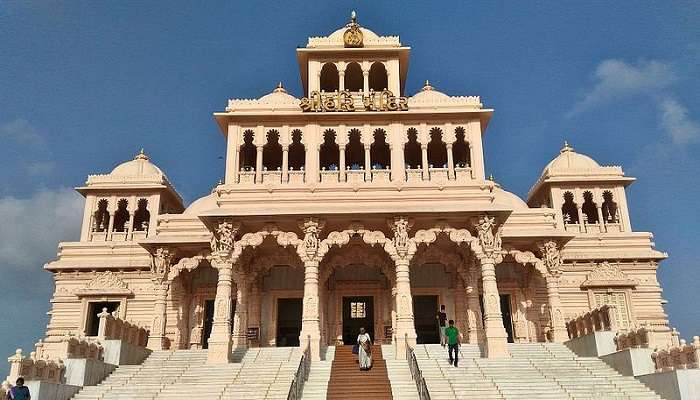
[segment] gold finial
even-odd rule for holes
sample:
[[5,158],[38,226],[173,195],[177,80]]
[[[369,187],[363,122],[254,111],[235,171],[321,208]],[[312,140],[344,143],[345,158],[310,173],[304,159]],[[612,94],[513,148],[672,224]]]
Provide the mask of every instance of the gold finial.
[[422,89],[424,91],[434,90],[434,87],[430,85],[429,80],[426,79],[424,86]]
[[134,159],[136,160],[140,160],[140,159],[144,160],[148,160],[149,159],[147,155],[145,154],[143,146],[135,157]]
[[575,150],[569,145],[568,141],[565,140],[564,142],[564,146],[563,147],[560,151],[560,153],[562,153],[571,151]]
[[363,35],[359,25],[357,22],[357,16],[355,11],[353,10],[351,14],[351,22],[346,25],[347,28],[343,36],[344,42],[344,46],[348,48],[358,48],[363,47]]
[[285,88],[283,87],[282,82],[279,82],[276,88],[275,88],[273,92],[276,93],[287,93]]

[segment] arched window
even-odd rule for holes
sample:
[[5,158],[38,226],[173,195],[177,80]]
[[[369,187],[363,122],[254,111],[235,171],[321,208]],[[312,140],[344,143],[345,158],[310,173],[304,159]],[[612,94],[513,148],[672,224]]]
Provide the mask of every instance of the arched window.
[[122,198],[122,199],[118,200],[117,205],[118,207],[115,213],[114,225],[113,228],[115,232],[125,232],[127,229],[127,223],[129,219],[129,213],[127,209],[128,205],[128,200]]
[[256,147],[253,143],[254,137],[254,133],[251,129],[244,131],[243,135],[243,139],[244,143],[240,148],[240,169],[247,171],[251,171],[255,169],[256,164],[257,152]]
[[572,193],[568,191],[564,193],[564,202],[562,207],[562,211],[563,217],[565,224],[579,224],[578,214],[578,210],[577,205],[574,201],[574,197]]
[[290,170],[300,170],[304,168],[305,164],[305,147],[301,141],[302,137],[302,132],[298,129],[294,129],[291,134],[292,142],[289,146],[288,162]]
[[282,164],[282,147],[279,142],[279,132],[274,129],[267,132],[267,141],[263,148],[263,168],[270,171],[281,170]]
[[369,75],[369,88],[377,91],[381,91],[388,88],[388,81],[387,72],[385,67],[383,63],[379,62],[375,62],[370,68]]
[[98,200],[98,205],[97,209],[94,214],[92,231],[97,232],[103,232],[107,230],[109,225],[109,221],[110,217],[108,209],[108,200],[104,199]]
[[456,140],[452,147],[453,157],[454,163],[456,168],[462,168],[471,166],[470,153],[470,147],[465,137],[465,131],[463,127],[456,127],[455,132]]
[[363,73],[360,65],[356,62],[352,62],[346,67],[345,74],[345,89],[354,92],[358,92],[363,90]]
[[148,200],[144,198],[140,198],[137,203],[137,209],[134,214],[134,231],[147,231],[150,218],[150,213],[148,210]]
[[442,140],[442,129],[435,127],[430,130],[430,139],[427,150],[428,154],[428,160],[429,166],[436,168],[447,168],[447,153],[445,144]]
[[364,169],[365,161],[364,147],[361,141],[361,132],[357,129],[353,129],[349,131],[347,146],[346,144],[345,148],[346,168],[352,170],[360,170]]
[[374,131],[374,140],[370,147],[370,153],[371,167],[374,169],[385,169],[391,167],[391,158],[389,146],[386,141],[386,133],[383,129],[379,128]]
[[322,68],[321,72],[320,81],[320,90],[328,92],[332,92],[339,89],[339,76],[337,68],[335,64],[331,63],[326,63]]
[[409,128],[407,131],[407,136],[408,140],[404,148],[404,155],[405,165],[407,169],[418,169],[422,168],[422,161],[421,146],[418,142],[417,138],[418,134],[417,130],[414,128]]
[[619,223],[619,218],[617,210],[617,205],[613,199],[613,195],[611,191],[604,191],[603,196],[602,210],[604,221],[607,223]]
[[336,135],[335,131],[331,129],[327,129],[324,133],[324,141],[321,145],[319,158],[320,164],[322,170],[337,170],[339,162],[339,146],[335,143]]
[[584,215],[585,222],[592,224],[598,223],[598,219],[597,206],[593,199],[593,195],[589,190],[584,193],[584,201],[582,205],[582,211]]

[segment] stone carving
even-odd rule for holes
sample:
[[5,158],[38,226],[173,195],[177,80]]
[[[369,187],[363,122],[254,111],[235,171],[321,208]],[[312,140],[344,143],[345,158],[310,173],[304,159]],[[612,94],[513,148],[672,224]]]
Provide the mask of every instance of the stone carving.
[[555,277],[559,277],[562,273],[561,268],[562,262],[560,253],[557,242],[552,240],[537,243],[537,245],[541,254],[542,260],[546,269],[550,276]]
[[299,225],[305,237],[297,244],[297,252],[300,258],[304,261],[320,261],[327,250],[328,245],[323,243],[319,238],[319,234],[324,225],[314,218],[309,218]]
[[198,267],[202,261],[206,259],[206,254],[199,254],[192,257],[186,257],[181,259],[174,265],[170,269],[168,276],[168,280],[172,281],[183,271],[192,271]]
[[104,271],[106,272],[99,273],[82,288],[78,289],[75,294],[79,296],[102,294],[114,294],[127,295],[132,294],[126,282],[121,279],[117,274],[111,271]]
[[174,251],[171,250],[165,247],[158,247],[152,257],[151,272],[154,283],[159,284],[163,284],[167,279],[174,256]]
[[636,282],[628,278],[623,272],[620,267],[607,261],[602,262],[597,264],[591,272],[586,276],[586,280],[581,285],[582,287],[595,286],[635,286]]
[[305,301],[304,310],[304,317],[307,318],[312,318],[317,317],[318,313],[318,298],[316,297],[307,297]]
[[671,371],[675,369],[695,369],[700,368],[700,336],[694,336],[692,341],[689,345],[685,340],[680,340],[679,345],[670,347],[662,350],[656,349],[651,356],[654,362],[656,371],[661,372]]
[[568,321],[565,324],[569,337],[571,339],[589,334],[597,331],[617,330],[616,319],[616,308],[612,305],[603,305]]
[[650,343],[650,330],[644,326],[637,329],[631,329],[624,333],[618,333],[614,339],[618,351],[630,348],[648,348]]
[[148,330],[135,324],[122,320],[115,315],[108,313],[105,307],[99,315],[98,338],[105,340],[121,340],[135,346],[145,347],[147,345],[149,334]]
[[496,233],[493,228],[496,228],[496,219],[485,214],[473,223],[473,224],[477,230],[478,235],[477,236],[479,245],[481,246],[481,252],[488,257],[493,257],[495,253],[500,252],[502,244],[501,235],[501,229],[496,229]]
[[233,251],[235,235],[239,227],[229,222],[224,221],[219,223],[215,233],[212,238],[211,243],[211,252],[225,253],[227,254]]
[[[84,359],[103,360],[103,347],[96,341],[83,337],[78,337],[73,335],[67,334],[61,340],[55,353],[58,358],[63,360],[70,359]],[[37,356],[41,359],[43,355],[41,349],[43,345],[40,341],[37,345]]]
[[11,382],[15,382],[17,378],[22,377],[27,381],[34,380],[38,380],[51,383],[59,383],[64,382],[65,366],[61,360],[53,360],[38,358],[35,352],[31,352],[29,357],[24,357],[21,349],[17,349],[14,355],[8,359],[10,366],[10,373],[6,380]]

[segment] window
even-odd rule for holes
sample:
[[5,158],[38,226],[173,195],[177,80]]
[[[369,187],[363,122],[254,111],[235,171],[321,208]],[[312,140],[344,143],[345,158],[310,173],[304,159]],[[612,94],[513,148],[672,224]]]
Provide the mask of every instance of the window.
[[127,200],[122,198],[117,202],[118,208],[115,213],[114,226],[113,228],[115,232],[125,232],[128,227],[127,223],[129,219],[129,213],[127,209],[128,204]]
[[460,168],[465,168],[471,166],[470,153],[470,148],[465,138],[465,129],[462,127],[456,127],[455,132],[456,140],[452,148],[453,156],[455,167]]
[[254,137],[254,132],[251,130],[246,130],[243,134],[243,138],[244,144],[240,148],[240,169],[246,171],[251,171],[255,170],[257,154],[256,147],[253,143]]
[[[379,62],[375,62],[370,68],[369,75],[369,89],[377,91],[381,91],[388,88],[388,80],[386,68],[383,64]],[[396,96],[400,95],[397,92]]]
[[150,219],[150,213],[148,210],[148,200],[144,198],[140,198],[137,203],[137,209],[134,214],[134,220],[133,231],[147,231]]
[[353,129],[349,131],[348,142],[345,148],[345,154],[347,169],[354,170],[360,170],[364,169],[365,161],[365,156],[363,144],[361,142],[361,132],[357,129]]
[[630,323],[626,295],[624,292],[594,292],[595,308],[605,305],[610,305],[615,306],[616,314],[616,319],[617,325],[621,328],[628,328]]
[[263,163],[264,169],[270,171],[281,170],[282,164],[282,147],[279,143],[279,132],[273,129],[267,132],[267,143],[263,147]]
[[430,130],[430,140],[427,147],[429,168],[447,168],[447,153],[445,144],[442,140],[442,129],[435,127]]
[[336,143],[336,133],[331,129],[327,129],[323,134],[324,141],[320,147],[319,161],[322,170],[338,170],[339,158],[339,147]]
[[613,199],[613,195],[611,191],[604,191],[603,196],[602,211],[605,224],[606,223],[619,223],[619,217],[617,211],[617,205]]
[[292,142],[289,147],[289,157],[288,161],[290,170],[300,170],[304,168],[305,162],[305,147],[301,141],[302,137],[302,132],[298,129],[294,129],[291,134]]
[[407,169],[418,169],[422,168],[422,161],[421,146],[417,139],[418,131],[414,128],[409,128],[407,131],[407,136],[408,140],[405,145],[404,152],[404,157]]
[[391,161],[390,148],[386,141],[386,133],[383,129],[379,128],[374,131],[374,140],[370,148],[370,153],[371,167],[374,169],[385,169],[391,167]]
[[109,301],[107,302],[92,302],[88,303],[88,312],[86,318],[85,332],[86,336],[98,336],[99,321],[99,317],[96,316],[101,313],[105,307],[108,313],[111,313],[118,310],[121,302]]
[[593,195],[589,190],[584,193],[584,202],[582,206],[582,211],[584,215],[585,222],[589,224],[594,224],[598,223],[598,219],[597,206],[593,199]]
[[351,313],[350,317],[354,319],[361,319],[366,318],[366,303],[364,302],[351,302],[350,307],[351,305]]
[[108,209],[108,200],[104,199],[98,200],[98,205],[97,209],[94,214],[93,225],[92,230],[95,232],[103,232],[107,230],[109,223],[110,216]]
[[331,92],[335,91],[339,89],[339,76],[337,68],[335,64],[331,63],[326,63],[322,68],[321,72],[320,81],[320,88],[322,91]]
[[572,193],[568,191],[564,193],[564,202],[562,208],[562,213],[565,224],[579,224],[578,214],[577,204],[574,202],[574,198]]
[[360,66],[357,62],[351,62],[347,67],[345,71],[345,89],[354,92],[358,92],[363,90],[363,74],[362,70]]

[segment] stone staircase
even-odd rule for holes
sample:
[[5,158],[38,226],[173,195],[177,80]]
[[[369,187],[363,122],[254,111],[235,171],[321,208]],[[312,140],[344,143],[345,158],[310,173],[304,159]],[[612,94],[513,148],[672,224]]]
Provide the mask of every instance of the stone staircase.
[[229,364],[206,364],[206,350],[154,351],[141,365],[121,366],[97,386],[87,386],[72,398],[78,400],[101,400],[156,399],[169,400],[201,398],[226,400],[243,399],[286,399],[295,373],[302,355],[298,348],[257,348],[234,352],[234,362]]
[[388,377],[390,381],[392,394],[393,398],[399,400],[419,400],[419,396],[417,390],[415,382],[412,378],[408,363],[405,359],[397,360],[394,348],[394,345],[382,345],[382,353],[384,357],[386,365]]
[[480,349],[475,345],[464,345],[461,349],[459,367],[456,368],[448,363],[446,349],[439,345],[416,345],[415,352],[419,366],[425,379],[432,400],[451,399],[521,399],[525,400],[540,399],[563,399],[590,400],[594,399],[617,400],[629,400],[662,399],[635,378],[621,375],[597,358],[578,357],[562,344],[548,343],[534,343],[532,344],[508,344],[513,358],[488,359],[481,358]]
[[382,346],[372,345],[373,361],[372,369],[368,371],[360,371],[356,355],[352,354],[352,346],[337,346],[332,366],[330,379],[328,383],[327,399],[335,400],[346,399],[358,400],[356,399],[392,400],[392,389],[388,378],[386,364],[382,356]]
[[331,375],[331,369],[335,354],[335,346],[330,346],[323,350],[322,349],[321,361],[312,361],[308,379],[305,383],[302,395],[302,399],[307,400],[325,400],[327,396],[328,383]]

